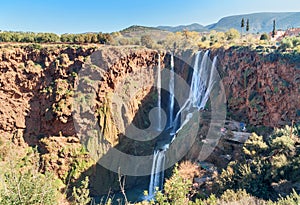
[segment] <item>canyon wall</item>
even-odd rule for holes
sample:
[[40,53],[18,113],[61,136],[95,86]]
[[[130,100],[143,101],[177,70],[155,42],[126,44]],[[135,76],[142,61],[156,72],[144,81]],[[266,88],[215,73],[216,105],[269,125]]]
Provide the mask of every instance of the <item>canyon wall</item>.
[[[72,154],[68,156],[60,151],[66,147],[77,147],[80,141],[85,144],[93,159],[94,163],[113,147],[117,148],[131,155],[151,155],[155,141],[151,141],[141,144],[136,144],[125,136],[128,125],[133,124],[140,129],[144,129],[150,126],[149,111],[156,106],[157,96],[155,88],[153,88],[158,61],[158,52],[149,49],[128,47],[103,47],[99,49],[87,47],[62,47],[56,46],[41,48],[35,48],[31,46],[23,46],[9,47],[1,46],[0,51],[0,139],[6,141],[12,141],[22,147],[27,145],[36,146],[43,155],[47,166],[43,168],[53,170],[63,179],[71,162]],[[277,54],[262,55],[247,48],[231,48],[226,50],[222,49],[212,51],[211,56],[217,55],[219,59],[218,68],[224,84],[228,101],[228,116],[254,125],[279,126],[290,124],[292,120],[299,121],[300,113],[300,75],[299,62],[294,62]],[[105,194],[109,188],[118,189],[118,177],[116,173],[111,173],[103,167],[89,163],[89,169],[80,171],[88,173],[93,178],[91,186],[95,194]],[[181,76],[189,82],[191,75],[191,66],[193,62],[193,55],[192,51],[182,52],[182,58],[175,58],[175,72]],[[160,53],[162,69],[170,67],[170,54]],[[130,187],[140,182],[141,178],[129,177],[126,184]],[[165,99],[162,103],[163,108],[168,109],[168,103]],[[83,132],[88,126],[93,127],[87,132]],[[87,109],[82,106],[85,102]]]
[[296,122],[300,120],[300,63],[299,53],[287,54],[277,52],[264,54],[258,52],[247,47],[237,48],[221,49],[213,51],[211,55],[217,55],[219,59],[219,70],[222,77],[226,92],[228,111],[228,116],[240,121],[246,122],[252,125],[261,125],[275,127],[279,127],[287,124],[291,125],[292,121]]

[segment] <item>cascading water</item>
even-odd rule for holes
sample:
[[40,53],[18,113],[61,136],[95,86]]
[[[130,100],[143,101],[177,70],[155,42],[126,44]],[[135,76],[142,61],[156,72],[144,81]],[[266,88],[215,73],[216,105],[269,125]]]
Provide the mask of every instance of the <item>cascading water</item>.
[[161,69],[160,54],[158,54],[158,59],[157,76],[157,89],[158,99],[157,103],[158,109],[158,123],[157,130],[160,131],[162,130],[161,123],[161,116],[162,118],[161,113]]
[[213,60],[213,62],[211,68],[209,80],[205,94],[201,102],[200,107],[200,108],[204,108],[207,102],[212,89],[213,89],[213,87],[216,81],[215,76],[216,78],[216,73],[215,73],[217,69],[216,67],[217,63],[217,57],[215,56]]
[[169,126],[172,127],[173,125],[173,117],[174,113],[173,115],[174,109],[174,90],[175,86],[174,79],[174,57],[172,53],[171,57],[170,68],[170,80],[169,84],[170,100],[169,117]]
[[[195,109],[200,110],[204,108],[208,100],[209,95],[214,83],[214,67],[210,66],[209,51],[205,52],[202,58],[201,63],[200,62],[201,50],[196,55],[193,71],[192,79],[190,89],[189,97],[181,108],[177,113],[174,120],[173,126],[173,130],[171,134],[175,134],[190,120],[191,114]],[[182,122],[180,127],[177,127],[179,118],[181,116],[183,116],[185,120]],[[214,60],[214,65],[216,65],[216,60]]]
[[[194,111],[204,109],[209,97],[210,93],[213,88],[215,82],[215,78],[216,66],[217,59],[215,56],[212,65],[209,56],[209,51],[205,51],[200,64],[200,58],[202,53],[200,50],[196,55],[194,64],[189,96],[183,105],[177,113],[174,118],[173,114],[174,110],[174,86],[175,88],[174,79],[174,58],[172,54],[171,59],[171,67],[169,87],[170,95],[170,105],[169,128],[173,128],[170,134],[172,140],[167,144],[161,145],[155,148],[154,153],[151,175],[148,194],[148,198],[151,199],[154,197],[156,189],[162,190],[163,186],[164,175],[165,153],[168,148],[170,143],[174,140],[176,133],[178,133],[186,123],[188,123],[193,114]],[[161,100],[160,91],[161,87],[160,64],[160,59],[158,65],[158,78],[157,82],[158,94],[158,108],[160,113],[161,106]],[[180,115],[184,120],[180,125],[178,128],[179,120]],[[161,113],[158,114],[158,122],[161,123]]]
[[[153,158],[152,168],[148,194],[148,199],[152,199],[154,196],[156,189],[162,189],[164,177],[165,152],[166,150],[155,149],[154,151]],[[160,131],[162,130],[161,123],[161,69],[160,54],[158,54],[158,58],[157,77],[157,89],[158,99],[157,103],[158,109],[158,123],[157,130]]]
[[155,150],[154,153],[152,168],[148,194],[149,198],[153,198],[155,194],[156,189],[162,190],[161,189],[163,188],[164,174],[165,156],[165,151],[167,150]]

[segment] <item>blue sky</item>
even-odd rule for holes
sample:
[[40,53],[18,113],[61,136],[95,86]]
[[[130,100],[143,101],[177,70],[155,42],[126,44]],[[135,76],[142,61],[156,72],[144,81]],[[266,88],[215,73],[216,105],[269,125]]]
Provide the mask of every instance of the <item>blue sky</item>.
[[0,6],[0,30],[26,31],[43,32],[67,33],[98,32],[98,31],[107,32],[117,31],[132,25],[156,26],[161,25],[175,25],[195,23],[199,23],[205,25],[216,22],[221,18],[229,15],[233,15],[257,12],[273,12],[300,11],[300,0],[174,0],[170,1],[156,0],[2,0]]

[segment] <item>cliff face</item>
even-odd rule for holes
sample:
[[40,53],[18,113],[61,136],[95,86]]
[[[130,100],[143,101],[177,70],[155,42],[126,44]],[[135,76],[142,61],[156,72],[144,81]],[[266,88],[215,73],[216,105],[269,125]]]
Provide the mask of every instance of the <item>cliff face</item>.
[[[5,136],[6,139],[11,139],[15,133],[23,133],[26,142],[32,145],[37,143],[39,137],[46,136],[57,135],[61,132],[63,135],[70,136],[75,134],[72,123],[70,106],[71,102],[71,97],[66,91],[71,90],[75,79],[74,75],[81,67],[85,57],[91,54],[94,49],[72,48],[67,48],[63,49],[57,48],[52,48],[36,49],[28,47],[22,48],[0,48],[0,97],[1,101],[0,110],[0,134]],[[66,105],[66,109],[57,109],[58,105]]]
[[[30,47],[23,47],[9,48],[1,47],[0,55],[0,138],[23,146],[30,145],[38,145],[46,165],[44,169],[54,170],[60,178],[64,179],[72,161],[65,158],[72,158],[72,148],[80,149],[78,139],[85,143],[95,161],[98,160],[112,147],[116,146],[126,153],[133,155],[149,155],[153,151],[154,141],[142,144],[136,144],[125,137],[127,125],[132,124],[139,128],[144,129],[149,126],[149,111],[157,104],[157,95],[153,87],[158,60],[158,52],[151,50],[138,48],[118,47],[103,47],[95,52],[95,48],[73,48],[51,47],[37,49]],[[228,101],[228,111],[230,116],[254,125],[278,126],[289,123],[293,120],[299,120],[300,110],[300,71],[298,65],[276,55],[265,56],[244,48],[240,50],[234,48],[227,50],[221,50],[212,51],[212,55],[219,55],[219,70],[222,77]],[[93,175],[92,186],[98,194],[105,194],[110,187],[118,188],[118,175],[98,166],[94,166],[88,170]],[[188,64],[175,58],[175,72],[185,79],[190,79],[190,71],[191,57]],[[160,54],[162,68],[168,67],[170,63],[169,55]],[[138,182],[136,178],[127,178],[127,185],[132,186]],[[99,132],[83,132],[87,126],[94,128]],[[164,101],[161,106],[168,108],[168,102]],[[61,153],[68,146],[69,154]],[[82,109],[85,102],[88,109]]]
[[[14,132],[20,128],[28,140],[29,145],[37,143],[37,136],[43,137],[57,135],[72,136],[76,134],[72,117],[72,107],[74,95],[74,86],[85,61],[86,57],[91,55],[95,49],[91,48],[49,48],[37,49],[27,47],[23,48],[0,48],[0,96],[1,102],[0,109],[1,113],[0,118],[0,134],[5,135],[11,139]],[[125,77],[132,76],[136,79],[142,79],[143,85],[134,85],[142,89],[142,93],[138,94],[136,101],[142,100],[149,91],[153,82],[153,71],[143,73],[137,70],[144,68],[150,69],[157,64],[156,53],[152,51],[143,50],[127,51],[119,52],[120,49],[105,49],[93,54],[92,60],[101,60],[102,65],[97,65],[98,62],[92,62],[92,64],[107,70],[101,73],[96,93],[97,106],[101,107],[107,100],[109,93],[117,92],[121,95],[124,90],[116,85],[118,82],[125,79]],[[128,121],[131,121],[135,112],[138,108],[138,104],[133,103],[129,112]],[[145,79],[141,76],[147,76]]]
[[219,66],[221,75],[223,75],[223,82],[225,87],[228,103],[228,107],[229,115],[238,120],[244,121],[254,125],[262,125],[276,127],[289,124],[293,121],[300,121],[300,76],[299,61],[293,61],[292,58],[297,56],[286,57],[281,54],[272,53],[268,54],[260,54],[247,48],[235,49],[237,48],[231,48],[227,50],[222,49],[213,52],[213,55],[218,55],[220,66]]
[[[157,66],[158,58],[157,52],[145,49],[104,47],[95,52],[95,48],[67,48],[49,47],[36,49],[31,47],[0,48],[0,114],[0,136],[2,141],[12,141],[17,144],[24,147],[28,144],[32,146],[37,146],[43,155],[44,165],[43,169],[54,170],[63,181],[72,167],[72,158],[78,158],[72,149],[80,150],[78,138],[86,144],[95,162],[113,146],[117,145],[123,137],[126,128],[134,119],[136,127],[146,127],[149,120],[147,112],[152,108],[154,100],[158,97],[151,95],[152,88],[154,81],[154,70]],[[86,170],[95,177],[95,187],[97,194],[106,193],[117,179],[116,175],[98,167],[97,169]],[[89,99],[85,89],[89,89],[93,89],[93,96],[86,108],[93,108],[82,113],[77,113],[76,106],[81,103],[80,94],[84,97],[85,103]],[[81,132],[85,125],[91,126],[91,119],[96,125],[97,135]],[[124,151],[136,151],[136,147],[129,143],[124,141],[122,145]],[[152,151],[153,143],[139,148],[139,152]],[[164,55],[161,54],[162,68],[164,65]],[[132,185],[136,180],[128,181],[128,185]],[[113,96],[122,98],[116,101]],[[90,160],[84,159],[77,159],[87,161],[90,165]],[[87,80],[90,84],[81,84]],[[84,117],[91,114],[91,118]],[[78,119],[75,114],[79,114]]]

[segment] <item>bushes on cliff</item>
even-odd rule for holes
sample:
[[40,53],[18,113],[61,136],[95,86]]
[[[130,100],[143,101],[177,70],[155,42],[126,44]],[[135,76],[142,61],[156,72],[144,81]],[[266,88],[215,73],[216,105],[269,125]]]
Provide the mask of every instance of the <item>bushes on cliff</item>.
[[112,40],[112,38],[110,34],[106,33],[96,33],[74,34],[64,34],[60,36],[56,34],[52,33],[44,33],[22,32],[9,32],[5,31],[7,32],[0,32],[0,42],[12,42],[33,43],[54,43],[58,42],[63,43],[92,43],[109,44]]
[[58,42],[59,40],[59,36],[53,33],[42,33],[24,32],[1,32],[0,35],[0,42],[15,42],[34,43],[43,43]]
[[269,37],[267,33],[263,33],[260,37],[260,40],[269,40]]
[[244,189],[249,193],[255,196],[267,199],[276,199],[280,193],[280,189],[284,186],[288,186],[285,191],[290,191],[292,188],[292,184],[300,181],[300,158],[299,156],[300,148],[295,144],[299,144],[299,137],[296,136],[296,129],[287,126],[287,127],[280,129],[276,129],[272,135],[266,139],[253,133],[246,142],[243,148],[243,152],[245,160],[241,162],[235,161],[231,162],[225,170],[223,170],[217,181],[217,187],[221,193],[228,189]]
[[87,176],[81,183],[79,187],[73,187],[72,194],[74,205],[84,205],[88,204],[91,200],[90,196],[89,195],[90,193],[88,188],[89,182],[89,180]]
[[217,48],[228,45],[233,44],[240,43],[240,34],[237,30],[232,28],[225,32],[218,32],[213,30],[211,31],[207,34],[203,34],[198,42],[198,46],[201,48],[211,48],[209,47]]
[[154,42],[150,35],[145,35],[141,37],[141,45],[142,45],[148,48],[152,48],[154,44]]
[[39,172],[39,157],[37,153],[30,148],[28,148],[28,152],[24,155],[19,154],[15,146],[14,149],[10,149],[10,153],[6,157],[6,163],[1,165],[0,182],[1,182],[0,189],[0,204],[7,205],[15,204],[16,205],[21,205],[28,204],[32,205],[39,204],[50,205],[58,203],[58,195],[57,182],[55,182],[53,174],[47,173],[43,174]]
[[297,51],[298,53],[300,50],[300,37],[286,37],[282,39],[280,43],[280,48],[284,50],[288,49],[292,49]]
[[190,188],[192,184],[192,179],[188,179],[183,177],[180,173],[177,166],[175,166],[172,177],[170,179],[166,180],[164,187],[164,194],[161,192],[157,192],[156,197],[157,202],[162,205],[167,204],[173,203],[174,204],[187,204],[189,200],[189,194]]
[[239,36],[241,36],[239,31],[235,29],[231,28],[233,29],[229,29],[225,34],[225,35],[228,41],[229,40],[233,40],[239,38],[241,37]]

